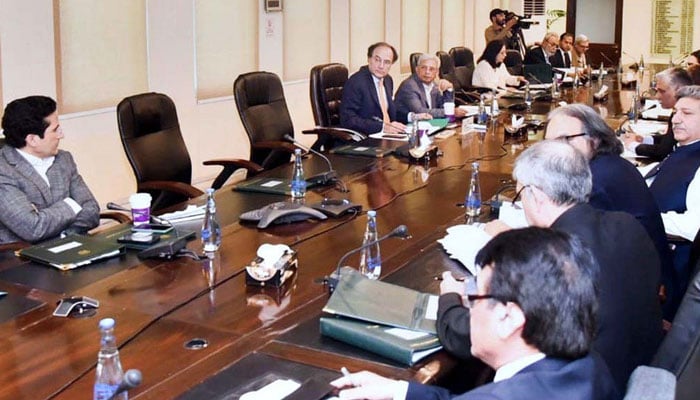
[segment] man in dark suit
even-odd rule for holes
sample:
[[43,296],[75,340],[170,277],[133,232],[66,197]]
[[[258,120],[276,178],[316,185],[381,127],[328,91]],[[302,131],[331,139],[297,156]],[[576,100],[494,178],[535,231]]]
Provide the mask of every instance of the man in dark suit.
[[558,40],[557,34],[553,32],[547,32],[544,37],[541,45],[530,48],[526,53],[523,64],[550,64],[550,58],[554,55],[557,50]]
[[[642,136],[631,133],[626,133],[623,137],[623,141],[627,149],[640,156],[648,157],[654,161],[661,161],[672,152],[677,143],[673,136],[672,116],[670,117],[665,134],[646,136]],[[676,67],[657,73],[656,78],[657,83],[655,96],[659,103],[661,108],[667,109],[671,109],[675,106],[676,100],[676,92],[685,86],[692,85],[692,79],[688,72],[682,68]]]
[[559,48],[557,49],[552,57],[550,57],[550,61],[551,65],[555,68],[571,68],[571,50],[573,46],[574,37],[572,33],[565,32],[559,36]]
[[59,142],[64,136],[59,124],[55,101],[45,96],[32,96],[12,101],[6,108],[1,122],[7,144],[0,150],[0,197],[4,203],[0,210],[0,243],[23,241],[33,243],[54,237],[62,233],[83,233],[99,224],[99,207],[95,199],[77,171],[75,163],[70,153],[58,149]]
[[564,233],[542,228],[527,228],[501,233],[477,253],[476,263],[483,268],[477,277],[477,293],[466,296],[466,303],[470,308],[472,353],[496,370],[495,382],[454,397],[445,389],[402,381],[390,380],[368,372],[352,374],[331,383],[338,388],[353,386],[340,392],[342,399],[498,399],[603,400],[620,398],[605,363],[594,353],[589,354],[590,344],[595,332],[596,296],[594,282],[598,267],[593,257],[578,239]]
[[[445,79],[436,79],[440,64],[436,56],[424,53],[418,59],[415,73],[402,82],[396,94],[395,101],[398,118],[401,122],[412,122],[417,118],[423,119],[444,118],[445,114],[443,107],[445,100],[445,91],[453,88],[452,83]],[[455,116],[460,117],[466,115],[462,109],[455,108]]]
[[[522,205],[530,225],[557,229],[578,237],[592,252],[602,270],[596,281],[599,291],[599,330],[592,346],[605,360],[620,391],[624,391],[628,378],[635,367],[649,362],[661,340],[662,332],[662,317],[657,294],[660,280],[660,261],[654,245],[642,225],[628,213],[599,211],[586,204],[592,188],[591,170],[583,154],[562,140],[549,140],[535,144],[522,153],[516,161],[513,176],[518,182],[518,197],[522,196]],[[455,334],[463,334],[471,328],[465,325],[465,315],[470,311],[458,305],[462,286],[447,274],[443,274],[438,313],[438,333],[445,348],[461,357],[468,356],[466,337],[454,338]],[[493,234],[510,228],[500,221],[493,221],[486,225],[486,232]]]
[[399,133],[404,132],[405,126],[396,120],[396,109],[393,99],[393,81],[389,73],[391,67],[398,57],[396,50],[390,45],[383,42],[372,44],[368,49],[368,65],[364,66],[357,72],[350,77],[343,88],[343,93],[340,108],[340,125],[345,128],[368,134],[379,132]]

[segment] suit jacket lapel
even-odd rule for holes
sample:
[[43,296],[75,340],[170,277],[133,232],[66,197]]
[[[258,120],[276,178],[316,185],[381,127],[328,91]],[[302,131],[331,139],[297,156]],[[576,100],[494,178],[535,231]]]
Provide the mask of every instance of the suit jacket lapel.
[[18,174],[24,177],[29,182],[36,186],[42,195],[46,204],[51,204],[53,196],[48,185],[29,162],[19,155],[15,149],[9,146],[4,146],[2,149],[3,156],[7,159],[9,164],[13,165]]
[[419,96],[421,100],[426,107],[430,108],[427,99],[425,92],[425,88],[422,81],[416,77],[414,75],[414,78],[413,78],[416,83],[418,87]]

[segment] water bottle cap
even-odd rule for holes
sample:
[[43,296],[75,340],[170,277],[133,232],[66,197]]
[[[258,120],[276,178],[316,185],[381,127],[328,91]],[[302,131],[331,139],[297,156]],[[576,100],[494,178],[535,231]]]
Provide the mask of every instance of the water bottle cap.
[[99,321],[99,328],[102,330],[114,328],[115,324],[115,320],[111,318],[106,318]]
[[301,153],[301,149],[297,149],[299,148],[295,149],[295,155],[300,155]]
[[478,169],[479,167],[479,162],[476,162],[476,161],[472,163],[472,168],[474,169]]
[[215,189],[213,188],[207,188],[206,191],[207,194],[213,194],[215,191]]
[[376,217],[376,211],[374,210],[369,210],[368,212],[367,210],[367,215],[370,217]]

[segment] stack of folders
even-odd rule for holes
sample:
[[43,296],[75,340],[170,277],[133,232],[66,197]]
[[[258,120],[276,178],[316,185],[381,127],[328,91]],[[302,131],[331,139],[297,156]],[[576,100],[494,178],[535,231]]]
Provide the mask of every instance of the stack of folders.
[[442,348],[436,333],[437,296],[431,295],[384,282],[368,279],[355,270],[348,268],[343,268],[338,286],[322,311],[334,315],[320,318],[321,334],[358,347],[410,366]]
[[124,245],[100,238],[96,237],[73,234],[65,237],[45,242],[17,251],[17,255],[57,268],[64,271],[90,264],[99,260],[118,256],[124,253],[125,249]]

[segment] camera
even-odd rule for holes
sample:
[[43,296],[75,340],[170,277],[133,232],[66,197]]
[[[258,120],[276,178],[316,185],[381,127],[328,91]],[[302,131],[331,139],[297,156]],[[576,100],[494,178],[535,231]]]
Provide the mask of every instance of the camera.
[[504,10],[505,18],[506,23],[515,18],[518,22],[510,29],[514,32],[516,32],[520,29],[529,29],[533,25],[538,25],[540,21],[535,21],[531,19],[531,15],[527,14],[523,15],[522,16],[510,11]]

